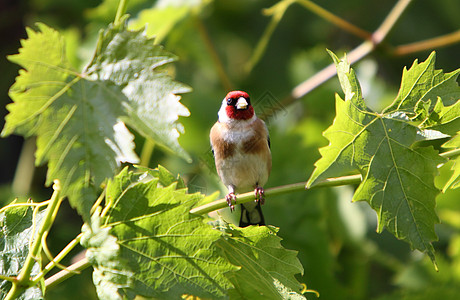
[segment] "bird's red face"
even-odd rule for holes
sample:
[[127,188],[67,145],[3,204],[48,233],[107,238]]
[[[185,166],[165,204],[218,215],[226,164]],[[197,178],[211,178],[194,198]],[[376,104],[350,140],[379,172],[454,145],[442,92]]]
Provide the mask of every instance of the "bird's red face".
[[240,91],[233,91],[229,92],[225,98],[227,105],[225,109],[227,116],[231,119],[242,120],[246,120],[251,119],[254,115],[254,110],[250,102],[250,97],[246,92]]

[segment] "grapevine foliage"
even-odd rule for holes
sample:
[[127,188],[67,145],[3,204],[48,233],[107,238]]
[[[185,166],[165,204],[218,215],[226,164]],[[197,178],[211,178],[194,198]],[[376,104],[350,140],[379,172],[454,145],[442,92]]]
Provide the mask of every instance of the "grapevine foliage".
[[435,211],[435,199],[439,191],[434,184],[434,178],[438,174],[437,166],[445,161],[432,146],[423,146],[418,142],[428,139],[445,137],[452,133],[459,120],[458,109],[460,89],[456,82],[460,69],[446,74],[434,68],[435,60],[434,52],[424,63],[415,62],[409,70],[404,70],[400,90],[394,102],[380,113],[370,110],[366,105],[355,73],[345,60],[339,60],[331,51],[330,53],[337,67],[338,76],[345,95],[345,100],[336,94],[336,116],[332,125],[324,132],[324,136],[330,141],[329,145],[319,150],[323,157],[315,163],[316,167],[307,184],[308,188],[324,178],[343,175],[347,172],[358,170],[361,174],[362,180],[353,197],[353,201],[367,201],[377,213],[379,233],[385,227],[398,238],[409,242],[412,247],[427,253],[435,263],[434,249],[431,242],[437,239],[434,229],[435,223],[440,223]]
[[15,101],[7,106],[9,112],[2,135],[6,136],[15,133],[28,137],[37,136],[36,164],[48,163],[47,185],[51,184],[54,179],[60,179],[64,193],[86,221],[89,221],[89,211],[100,191],[98,185],[115,174],[121,162],[137,162],[132,135],[126,127],[125,122],[146,137],[186,158],[187,154],[178,144],[177,139],[183,128],[177,121],[179,116],[189,116],[187,108],[180,103],[177,94],[189,91],[188,87],[171,79],[163,67],[178,58],[153,44],[153,40],[145,37],[141,31],[128,31],[122,22],[120,25],[111,25],[100,34],[95,54],[89,65],[81,72],[74,70],[66,59],[64,39],[58,32],[43,24],[38,24],[39,31],[28,30],[29,39],[23,40],[19,53],[8,58],[23,67],[10,91],[10,97]]

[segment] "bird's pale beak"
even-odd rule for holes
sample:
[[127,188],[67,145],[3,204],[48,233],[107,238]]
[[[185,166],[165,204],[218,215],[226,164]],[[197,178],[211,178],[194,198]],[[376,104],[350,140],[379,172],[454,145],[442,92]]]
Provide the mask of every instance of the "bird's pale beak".
[[246,109],[248,107],[248,103],[246,99],[243,97],[241,97],[237,100],[236,107],[238,110],[242,109]]

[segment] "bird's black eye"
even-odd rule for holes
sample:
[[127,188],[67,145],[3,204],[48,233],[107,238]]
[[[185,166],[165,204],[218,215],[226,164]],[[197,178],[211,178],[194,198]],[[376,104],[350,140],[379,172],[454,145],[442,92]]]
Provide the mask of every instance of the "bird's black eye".
[[235,103],[235,99],[229,98],[227,98],[227,105],[234,105]]

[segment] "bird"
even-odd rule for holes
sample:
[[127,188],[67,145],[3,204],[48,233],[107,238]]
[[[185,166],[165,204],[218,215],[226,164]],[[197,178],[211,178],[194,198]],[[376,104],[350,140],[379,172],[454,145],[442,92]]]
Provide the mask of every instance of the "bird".
[[244,227],[251,225],[266,225],[261,207],[265,200],[263,187],[268,180],[272,165],[269,134],[265,122],[256,116],[248,94],[243,91],[231,91],[225,97],[218,112],[218,120],[212,127],[210,131],[210,141],[215,160],[216,170],[222,182],[228,188],[228,193],[225,198],[232,212],[236,201],[236,194],[254,191],[255,201],[248,202],[241,205],[241,215],[239,226]]

